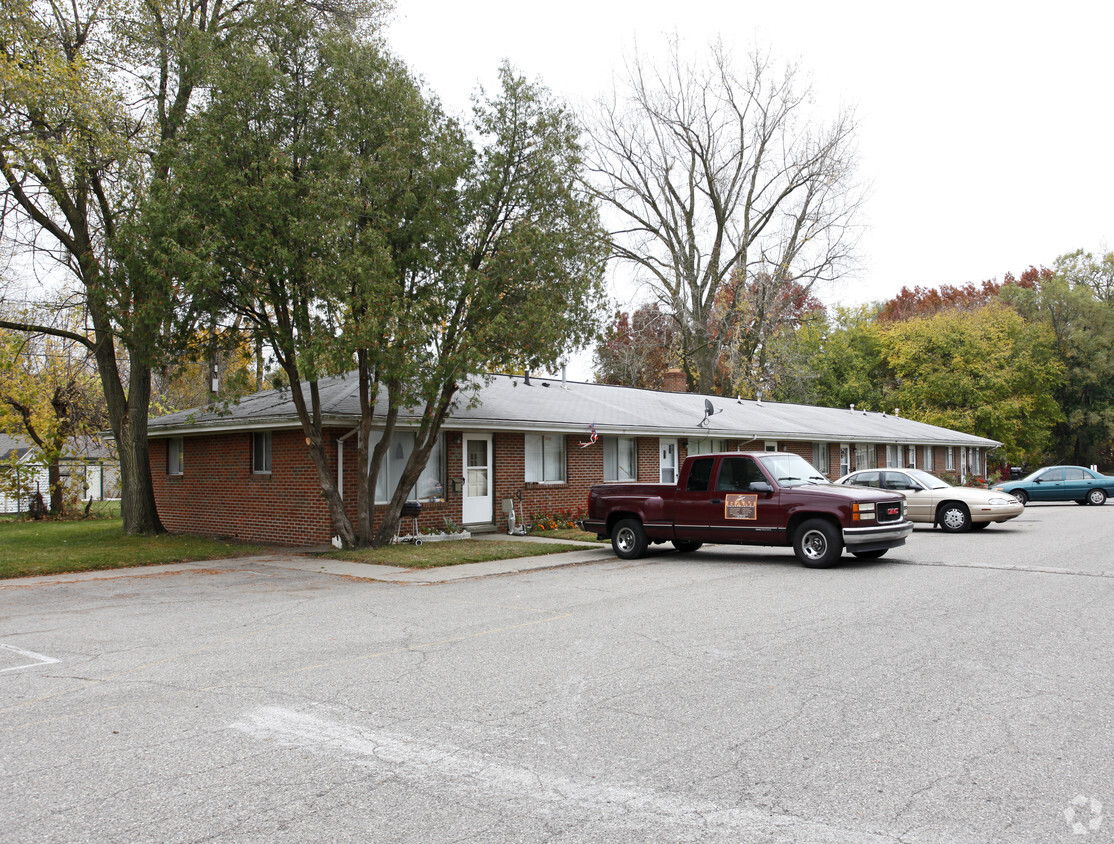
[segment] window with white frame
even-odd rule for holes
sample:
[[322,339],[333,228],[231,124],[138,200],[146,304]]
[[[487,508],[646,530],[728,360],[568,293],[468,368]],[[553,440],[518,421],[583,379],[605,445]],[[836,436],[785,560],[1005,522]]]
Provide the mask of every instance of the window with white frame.
[[954,447],[949,446],[946,450],[946,456],[945,471],[955,471],[955,460]]
[[858,470],[876,468],[876,450],[874,444],[860,444],[855,444],[855,469]]
[[982,475],[981,465],[982,463],[980,449],[970,449],[971,470],[972,474],[978,475]]
[[830,470],[829,449],[829,444],[826,442],[814,442],[812,445],[812,464],[821,474],[828,475]]
[[[375,500],[377,504],[388,503],[397,487],[415,445],[415,438],[413,432],[396,432],[381,463],[376,481]],[[426,464],[417,481],[408,494],[408,499],[427,500],[438,500],[444,498],[444,454],[440,435],[432,447]],[[369,449],[373,449],[382,438],[381,432],[372,432]]]
[[699,439],[689,438],[687,450],[688,455],[695,455],[717,453],[726,451],[726,439],[709,438]]
[[916,446],[910,444],[907,448],[907,464],[906,468],[917,468],[916,450]]
[[565,481],[565,436],[557,434],[526,434],[525,439],[525,481],[537,483],[560,483]]
[[886,467],[891,468],[900,468],[900,456],[901,450],[898,445],[886,445]]
[[604,481],[626,481],[637,480],[637,439],[628,437],[603,437]]
[[269,474],[272,470],[272,435],[271,431],[259,432],[253,432],[253,474]]
[[934,471],[934,446],[926,446],[924,449],[924,463],[923,467],[925,471],[930,472]]
[[171,475],[180,475],[184,473],[184,438],[180,437],[173,437],[168,439],[167,444],[167,473]]
[[839,473],[841,477],[850,473],[851,469],[851,446],[847,443],[841,443],[839,447],[840,451],[840,460]]
[[778,452],[778,441],[765,441],[764,446],[764,450],[767,452]]

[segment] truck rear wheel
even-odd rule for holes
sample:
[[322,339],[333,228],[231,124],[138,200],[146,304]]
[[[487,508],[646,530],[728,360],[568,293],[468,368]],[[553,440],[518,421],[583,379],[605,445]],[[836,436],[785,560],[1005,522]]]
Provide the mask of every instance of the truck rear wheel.
[[809,519],[800,525],[794,536],[793,545],[795,554],[804,566],[812,568],[827,568],[836,564],[842,554],[843,546],[838,529],[825,519]]
[[633,559],[641,557],[645,552],[649,541],[640,520],[627,518],[618,522],[612,530],[611,535],[612,546],[615,554],[622,559]]

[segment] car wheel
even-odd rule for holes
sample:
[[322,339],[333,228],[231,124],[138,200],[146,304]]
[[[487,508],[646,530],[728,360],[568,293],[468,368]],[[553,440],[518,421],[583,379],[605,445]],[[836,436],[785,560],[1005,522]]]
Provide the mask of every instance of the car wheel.
[[956,533],[965,532],[971,528],[971,520],[969,512],[966,506],[959,502],[946,502],[938,509],[937,520],[944,531]]
[[971,530],[977,531],[986,529],[992,522],[980,522],[976,523],[972,522],[971,527],[970,525]]
[[888,549],[874,549],[876,550],[864,551],[853,551],[851,552],[857,559],[876,559],[885,555]]
[[1091,489],[1087,495],[1087,500],[1090,505],[1100,506],[1105,503],[1107,497],[1105,492],[1101,489]]
[[623,519],[617,523],[612,532],[612,546],[616,555],[623,559],[635,559],[641,557],[645,552],[648,544],[648,540],[644,529],[640,521],[636,519]]
[[703,544],[702,542],[696,541],[673,540],[672,543],[679,552],[686,553],[690,553],[699,549]]
[[838,529],[830,522],[824,519],[810,519],[801,524],[794,537],[793,545],[795,554],[804,566],[812,568],[827,568],[836,564],[842,553],[842,540]]
[[1022,490],[1018,490],[1011,493],[1010,494],[1015,498],[1024,506],[1029,502],[1029,496],[1026,491]]

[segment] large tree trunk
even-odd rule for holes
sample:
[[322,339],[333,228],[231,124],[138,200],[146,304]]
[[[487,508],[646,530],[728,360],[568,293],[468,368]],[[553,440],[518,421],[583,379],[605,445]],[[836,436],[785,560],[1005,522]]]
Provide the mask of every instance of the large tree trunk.
[[417,482],[428,461],[429,456],[447,417],[458,388],[454,382],[443,386],[439,395],[433,400],[427,402],[420,427],[415,436],[415,447],[408,460],[384,514],[374,543],[377,548],[388,543],[398,529],[402,510],[409,492]]
[[106,402],[106,406],[120,462],[121,496],[121,514],[125,533],[131,535],[153,535],[166,532],[157,513],[151,475],[147,428],[151,388],[151,369],[134,349],[129,349],[128,387],[126,391],[117,361],[113,330],[100,296],[98,267],[89,259],[81,264],[88,294],[86,300],[94,330],[95,344],[93,350]]
[[64,505],[63,487],[62,482],[60,461],[56,457],[48,467],[48,478],[50,501],[49,507],[51,515],[59,515],[63,513]]
[[291,395],[306,438],[309,453],[316,469],[323,496],[329,511],[334,530],[343,548],[351,548],[356,546],[356,534],[351,521],[347,515],[334,472],[329,463],[321,419],[320,400],[316,381],[308,382],[310,393],[310,404],[306,403],[302,382],[299,378],[296,364],[292,355],[278,357],[290,383]]

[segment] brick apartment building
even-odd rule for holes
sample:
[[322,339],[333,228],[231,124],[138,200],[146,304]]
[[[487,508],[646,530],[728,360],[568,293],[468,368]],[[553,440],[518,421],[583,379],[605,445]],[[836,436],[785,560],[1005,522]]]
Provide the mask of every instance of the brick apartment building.
[[[685,393],[680,373],[667,384],[676,390],[653,391],[548,378],[499,375],[475,380],[478,402],[460,401],[411,496],[423,502],[420,527],[441,527],[446,519],[475,531],[507,529],[506,505],[511,501],[520,522],[541,514],[585,508],[589,486],[605,481],[674,482],[680,463],[688,454],[743,450],[778,450],[798,453],[832,480],[858,467],[907,466],[962,475],[985,472],[986,451],[1001,443],[885,413],[745,400]],[[246,397],[229,411],[200,408],[151,420],[150,460],[159,515],[169,531],[292,545],[326,544],[334,531],[288,390],[271,390]],[[330,460],[351,517],[355,518],[358,407],[357,378],[350,374],[320,381]],[[385,505],[410,452],[418,417],[404,413],[381,472],[375,500]]]

